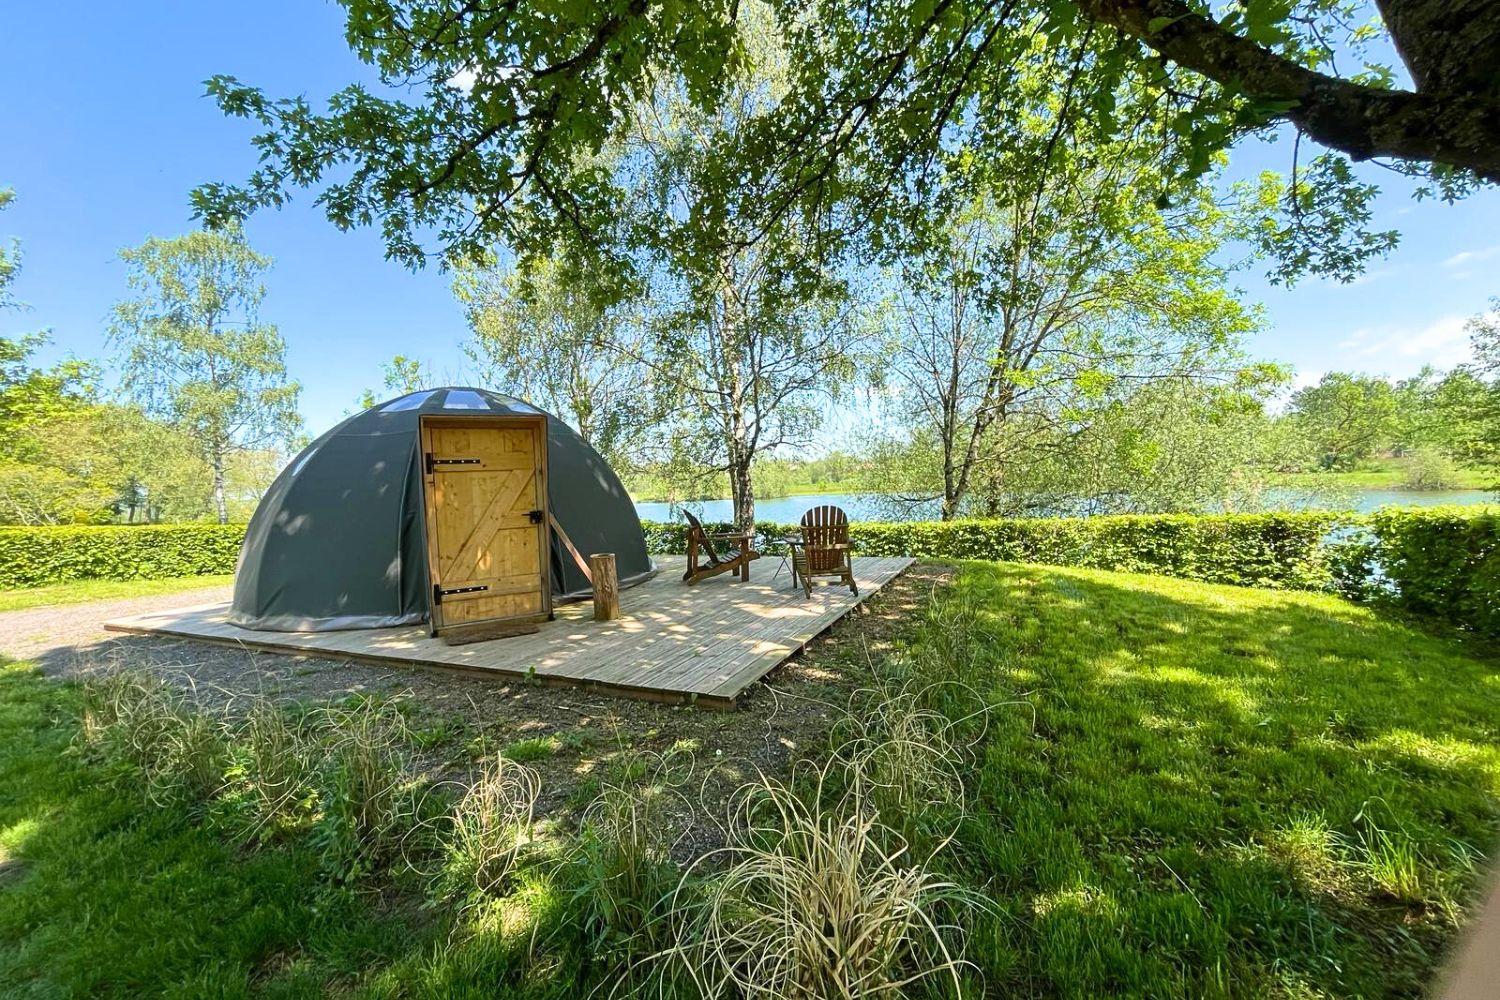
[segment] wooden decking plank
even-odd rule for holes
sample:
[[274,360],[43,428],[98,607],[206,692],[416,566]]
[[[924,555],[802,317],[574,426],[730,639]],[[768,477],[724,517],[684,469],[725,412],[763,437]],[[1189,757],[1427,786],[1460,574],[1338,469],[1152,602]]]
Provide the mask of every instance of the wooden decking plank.
[[855,557],[855,572],[861,592],[858,599],[841,587],[819,586],[811,599],[776,577],[746,582],[723,576],[687,588],[667,564],[655,578],[621,594],[621,619],[594,623],[587,603],[559,606],[556,622],[543,623],[538,633],[455,647],[430,638],[423,627],[312,633],[255,632],[228,625],[226,605],[204,605],[106,623],[111,630],[167,635],[295,655],[333,656],[375,663],[461,670],[478,675],[533,678],[543,683],[581,686],[608,693],[670,701],[690,701],[710,707],[730,707],[741,692],[873,594],[911,563],[907,558]]

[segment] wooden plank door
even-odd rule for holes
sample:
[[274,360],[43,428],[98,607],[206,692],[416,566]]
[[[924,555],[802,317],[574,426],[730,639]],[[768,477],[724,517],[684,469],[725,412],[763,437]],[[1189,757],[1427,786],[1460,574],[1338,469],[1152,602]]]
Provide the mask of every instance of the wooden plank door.
[[545,418],[422,418],[424,487],[427,512],[429,567],[432,585],[432,633],[462,626],[508,620],[537,621],[551,615],[547,515]]

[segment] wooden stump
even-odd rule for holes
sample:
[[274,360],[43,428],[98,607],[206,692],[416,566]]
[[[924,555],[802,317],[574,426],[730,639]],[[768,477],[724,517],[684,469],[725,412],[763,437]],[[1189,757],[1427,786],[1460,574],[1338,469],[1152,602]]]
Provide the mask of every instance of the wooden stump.
[[619,587],[615,555],[611,553],[594,553],[589,558],[594,599],[594,620],[599,621],[608,621],[620,618],[619,598]]

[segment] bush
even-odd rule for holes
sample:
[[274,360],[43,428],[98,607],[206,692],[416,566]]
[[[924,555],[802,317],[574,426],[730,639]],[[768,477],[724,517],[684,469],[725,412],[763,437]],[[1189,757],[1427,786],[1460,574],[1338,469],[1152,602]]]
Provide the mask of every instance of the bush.
[[[949,559],[975,559],[1037,563],[1161,574],[1203,581],[1285,589],[1321,589],[1330,582],[1323,547],[1323,538],[1349,518],[1330,512],[1210,515],[1121,515],[1084,518],[968,520],[945,522],[858,522],[851,524],[851,539],[857,552],[867,555]],[[683,552],[686,544],[686,525],[644,523],[649,549],[659,552]],[[756,525],[757,545],[765,552],[780,552],[779,538],[799,532],[797,526],[765,522]]]
[[1500,508],[1443,506],[1427,508],[1385,508],[1368,516],[1375,561],[1397,604],[1415,612],[1434,616],[1485,635],[1500,636]]
[[1438,490],[1451,488],[1457,485],[1459,478],[1459,470],[1456,464],[1437,448],[1423,447],[1415,450],[1402,460],[1403,476],[1403,488],[1415,490]]
[[0,527],[0,589],[24,588],[85,579],[131,580],[232,573],[247,526],[194,523],[170,525],[21,527]]

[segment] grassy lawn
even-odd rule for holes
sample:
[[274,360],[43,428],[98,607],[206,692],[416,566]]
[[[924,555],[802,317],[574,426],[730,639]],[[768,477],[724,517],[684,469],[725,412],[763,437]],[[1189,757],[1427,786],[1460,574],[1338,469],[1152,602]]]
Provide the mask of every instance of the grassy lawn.
[[[953,831],[935,867],[988,899],[988,908],[963,910],[977,993],[1030,996],[1416,996],[1431,978],[1477,889],[1477,867],[1500,838],[1500,670],[1477,649],[1419,632],[1337,599],[1103,572],[974,563],[904,624],[882,623],[870,668],[880,680],[900,680],[965,738],[964,805],[930,798],[889,819],[913,841],[912,859]],[[333,878],[320,865],[317,835],[253,849],[235,847],[198,806],[151,804],[138,783],[73,751],[81,695],[14,664],[0,670],[0,981],[7,995],[578,996],[603,983],[625,947],[592,885],[621,886],[618,847],[599,840],[574,863],[551,848],[483,906],[432,905],[399,871],[376,881]]]
[[11,611],[44,606],[73,604],[99,600],[124,599],[174,593],[183,591],[230,585],[233,581],[232,575],[203,575],[162,579],[118,581],[112,580],[84,580],[33,588],[0,591],[0,612]]
[[[1027,994],[1190,996],[1415,996],[1428,980],[1476,885],[1475,863],[1500,837],[1500,668],[1341,600],[1094,571],[972,564],[966,567],[951,598],[934,609],[916,660],[929,678],[961,680],[992,708],[974,777],[979,797],[959,829],[963,877],[989,891],[1000,909],[989,946],[977,950],[990,984]],[[951,715],[967,711],[975,696],[954,687],[941,695]]]
[[[1336,490],[1405,489],[1406,471],[1393,459],[1380,467],[1344,472],[1279,473],[1273,480],[1273,485],[1297,488]],[[1473,469],[1457,469],[1454,473],[1454,482],[1447,488],[1488,490],[1496,484],[1493,472]]]

